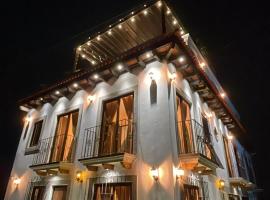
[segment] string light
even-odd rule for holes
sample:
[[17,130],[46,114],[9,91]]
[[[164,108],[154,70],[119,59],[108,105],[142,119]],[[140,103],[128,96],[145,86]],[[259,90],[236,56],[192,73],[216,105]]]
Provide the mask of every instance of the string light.
[[150,58],[151,56],[150,52],[149,54],[148,52],[146,55],[146,58]]
[[78,51],[81,51],[82,49],[80,45],[78,48]]
[[145,7],[148,5],[144,4],[144,8]]
[[160,0],[158,3],[158,7],[161,7],[162,6],[162,2]]
[[86,57],[85,54],[80,55],[83,57],[81,58],[85,58]]
[[94,65],[96,64],[96,61],[92,60],[91,59],[91,64]]
[[108,32],[109,35],[112,35],[112,31],[110,29]]
[[41,101],[45,100],[41,97],[40,100]]
[[203,70],[206,65],[204,62],[203,62],[201,64],[200,62],[200,66]]
[[224,98],[226,97],[226,94],[223,92],[221,92],[220,95],[223,99]]
[[119,29],[122,29],[122,25],[120,23],[118,26]]
[[90,46],[91,44],[90,40],[89,42],[88,40],[87,45]]
[[177,25],[177,23],[178,23],[176,19],[173,20],[173,25]]
[[77,82],[76,84],[75,82],[73,85],[74,88],[77,88],[78,86]]
[[131,14],[132,16],[134,13],[134,11],[132,11]]
[[94,79],[98,79],[99,77],[96,73],[94,76]]
[[97,38],[98,41],[102,40],[101,39],[100,34]]
[[143,13],[145,16],[149,13],[148,12],[147,10],[144,10]]
[[182,35],[184,35],[185,32],[183,30],[179,33]]
[[117,67],[118,70],[122,70],[123,69],[123,65],[119,64]]
[[131,20],[131,22],[135,22],[135,17],[132,17]]
[[169,8],[166,12],[167,15],[171,14],[171,10]]
[[186,60],[185,59],[182,55],[181,58],[180,56],[178,60],[181,64],[182,63]]
[[56,92],[55,90],[55,94],[58,95],[61,93],[57,90]]

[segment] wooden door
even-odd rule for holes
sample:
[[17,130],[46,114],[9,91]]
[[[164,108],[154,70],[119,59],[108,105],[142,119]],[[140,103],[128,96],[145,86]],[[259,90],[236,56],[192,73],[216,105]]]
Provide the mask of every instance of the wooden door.
[[53,190],[52,200],[66,200],[67,198],[67,186],[55,186],[54,185]]
[[199,187],[190,185],[184,185],[184,200],[198,200],[200,199],[199,194]]

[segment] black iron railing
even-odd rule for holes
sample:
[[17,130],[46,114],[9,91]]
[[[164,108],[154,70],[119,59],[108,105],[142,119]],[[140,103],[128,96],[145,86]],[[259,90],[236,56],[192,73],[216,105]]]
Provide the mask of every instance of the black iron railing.
[[97,157],[114,155],[122,153],[133,153],[133,144],[134,140],[133,139],[135,130],[135,126],[133,120],[121,120],[117,123],[105,123],[101,125],[85,129],[83,140],[83,144],[82,149],[81,158],[90,158]]
[[57,162],[63,161],[67,161],[67,162],[71,161],[72,151],[74,144],[74,137],[73,135],[69,135],[63,134],[64,135],[60,135],[44,139],[39,141],[39,151],[38,153],[34,155],[32,165],[39,165]]
[[178,122],[178,127],[177,125],[178,131],[178,139],[179,137],[178,146],[180,154],[193,154],[197,153],[202,155],[210,159],[212,159],[211,146],[210,137],[210,133],[206,132],[206,131],[202,125],[200,124],[195,120],[185,120],[187,121],[182,121]]

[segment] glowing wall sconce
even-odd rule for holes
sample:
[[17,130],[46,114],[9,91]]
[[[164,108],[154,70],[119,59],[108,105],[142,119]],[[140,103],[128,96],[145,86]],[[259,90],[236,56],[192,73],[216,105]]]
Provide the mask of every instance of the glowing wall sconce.
[[151,72],[150,71],[149,76],[151,80],[156,80],[154,78],[154,74],[155,73]]
[[13,183],[17,186],[21,183],[21,179],[17,177],[17,178],[14,179]]
[[175,81],[177,76],[176,72],[172,72],[174,73],[170,74],[170,79],[173,81]]
[[96,97],[94,96],[96,95],[89,95],[87,98],[87,101],[88,99],[89,103],[93,103],[94,102]]
[[176,178],[178,179],[185,175],[185,171],[183,169],[179,168],[175,169]]
[[83,183],[81,182],[83,182],[83,178],[82,173],[81,171],[77,171],[76,174],[76,178],[77,182]]
[[156,168],[153,167],[150,172],[151,174],[151,175],[155,181],[158,181],[159,177],[159,170],[160,169]]
[[221,179],[219,180],[218,181],[218,187],[220,190],[224,189],[225,183],[225,181]]

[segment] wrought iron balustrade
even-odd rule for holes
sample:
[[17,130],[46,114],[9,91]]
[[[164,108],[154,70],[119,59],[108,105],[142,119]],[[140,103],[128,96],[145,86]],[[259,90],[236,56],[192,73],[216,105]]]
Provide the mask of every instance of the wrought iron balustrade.
[[206,132],[206,131],[202,125],[200,124],[195,120],[185,120],[187,121],[182,121],[178,122],[178,127],[177,125],[178,130],[178,134],[179,138],[178,145],[180,153],[181,154],[200,154],[208,158],[208,159],[212,159],[213,157],[211,150],[212,147],[210,139],[210,133]]
[[101,125],[93,127],[87,128],[85,130],[83,138],[83,143],[81,155],[81,159],[88,158],[99,157],[106,156],[115,155],[123,153],[128,153],[133,154],[133,145],[134,139],[135,125],[133,121],[124,119],[119,121],[118,123],[105,123]]
[[46,164],[63,161],[70,162],[71,160],[71,156],[74,143],[74,137],[73,135],[69,135],[63,134],[64,135],[60,135],[43,139],[39,141],[39,151],[38,153],[34,155],[32,165],[39,165]]

